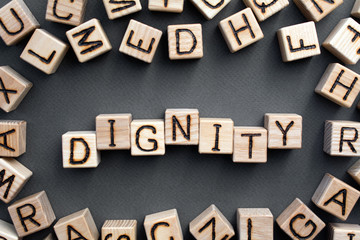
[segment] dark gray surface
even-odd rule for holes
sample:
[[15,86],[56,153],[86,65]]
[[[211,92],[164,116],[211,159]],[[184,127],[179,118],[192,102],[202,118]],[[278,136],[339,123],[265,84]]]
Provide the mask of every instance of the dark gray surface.
[[[147,11],[147,1],[142,1],[143,11],[114,21],[108,20],[102,1],[89,0],[85,20],[95,17],[100,19],[113,46],[113,51],[81,65],[71,49],[55,75],[48,76],[22,61],[19,57],[28,40],[24,40],[16,46],[8,47],[0,43],[0,65],[9,65],[33,82],[35,86],[17,110],[8,114],[0,113],[1,119],[15,119],[28,121],[28,150],[19,160],[35,173],[17,199],[45,190],[48,195],[58,219],[86,207],[90,208],[99,230],[106,219],[138,219],[139,239],[146,239],[142,225],[145,215],[173,208],[178,210],[185,239],[193,239],[188,230],[188,223],[212,203],[216,204],[235,227],[236,223],[235,212],[238,207],[269,207],[275,218],[297,197],[306,203],[326,222],[341,221],[317,208],[309,201],[326,171],[358,188],[346,173],[356,158],[331,157],[322,152],[324,121],[332,119],[359,120],[359,112],[355,108],[345,109],[315,94],[314,90],[327,65],[338,60],[323,48],[320,56],[291,63],[282,63],[276,33],[279,28],[307,21],[291,1],[290,6],[261,24],[265,36],[263,40],[234,54],[230,53],[217,26],[219,21],[244,8],[242,1],[234,0],[211,21],[206,21],[190,2],[186,1],[183,14],[158,13]],[[237,126],[263,126],[263,115],[268,112],[298,113],[304,117],[303,150],[269,151],[268,163],[256,165],[234,164],[230,156],[199,155],[196,147],[167,147],[165,157],[131,157],[129,151],[102,152],[102,161],[98,168],[91,170],[87,169],[71,170],[62,168],[61,147],[61,134],[73,130],[95,130],[95,116],[102,113],[132,113],[134,118],[163,118],[165,108],[192,107],[198,108],[202,117],[231,117]],[[133,18],[162,30],[164,34],[153,62],[149,65],[119,53],[118,49],[129,20]],[[203,24],[204,46],[204,58],[200,60],[170,61],[168,57],[166,29],[168,24],[199,23]],[[64,32],[72,27],[45,21],[46,0],[26,0],[28,6],[45,29],[67,42]],[[341,18],[349,17],[354,0],[347,1],[317,25],[319,40],[322,43]],[[357,204],[347,222],[358,223],[360,218],[359,204]],[[0,219],[9,220],[6,204],[0,202]],[[287,239],[285,234],[275,225],[275,239]],[[49,229],[24,239],[39,239],[49,233]],[[322,231],[317,239],[326,239],[326,231]],[[358,65],[349,67],[359,72]]]

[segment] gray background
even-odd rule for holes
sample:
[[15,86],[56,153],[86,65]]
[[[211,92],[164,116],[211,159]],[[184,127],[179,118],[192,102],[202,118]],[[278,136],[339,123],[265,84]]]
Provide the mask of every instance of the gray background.
[[[185,239],[193,239],[188,230],[188,223],[214,202],[235,227],[236,223],[235,210],[240,207],[270,207],[275,219],[297,196],[327,223],[341,221],[317,208],[310,199],[325,173],[330,173],[358,188],[356,184],[345,172],[355,162],[355,158],[331,157],[322,152],[324,121],[332,119],[359,120],[359,112],[355,108],[345,109],[315,94],[314,90],[327,65],[338,60],[323,48],[320,56],[291,63],[282,63],[276,33],[279,28],[307,21],[292,2],[286,9],[260,24],[266,38],[234,54],[230,53],[217,26],[219,21],[237,12],[245,7],[242,1],[234,0],[211,21],[206,21],[189,1],[185,2],[184,12],[180,14],[150,12],[147,8],[147,1],[142,1],[143,8],[141,12],[112,21],[108,20],[102,1],[90,0],[87,7],[86,20],[96,17],[101,21],[113,46],[113,51],[84,64],[79,63],[71,49],[56,73],[48,77],[19,58],[27,40],[8,48],[0,42],[0,65],[9,65],[33,82],[35,86],[17,110],[8,114],[1,112],[1,119],[27,120],[28,124],[27,153],[17,159],[35,173],[16,199],[19,199],[45,189],[58,219],[86,207],[90,208],[99,230],[106,219],[137,219],[139,239],[146,239],[142,225],[145,215],[173,208],[178,210]],[[154,157],[131,157],[129,151],[102,152],[102,162],[97,169],[62,169],[61,135],[70,130],[95,130],[95,117],[102,113],[132,113],[134,118],[163,118],[165,108],[190,107],[199,109],[201,117],[231,117],[237,126],[262,126],[264,114],[270,112],[297,113],[304,117],[303,150],[269,150],[268,164],[233,164],[231,156],[199,155],[196,147],[166,147],[166,156]],[[135,19],[165,31],[152,64],[147,64],[117,52],[129,19]],[[170,61],[168,57],[166,29],[168,24],[201,23],[203,27],[204,43],[204,57],[199,60]],[[27,0],[26,3],[44,28],[66,42],[65,32],[72,27],[45,21],[46,0]],[[346,0],[337,10],[316,25],[320,42],[322,43],[341,18],[349,17],[354,0]],[[360,218],[359,204],[357,204],[347,222],[358,223]],[[0,206],[0,219],[10,221],[6,206],[3,202]],[[275,239],[287,239],[285,234],[275,225]],[[52,230],[47,230],[24,239],[40,239]],[[322,231],[317,239],[326,239],[326,231]],[[359,73],[359,65],[349,67]]]

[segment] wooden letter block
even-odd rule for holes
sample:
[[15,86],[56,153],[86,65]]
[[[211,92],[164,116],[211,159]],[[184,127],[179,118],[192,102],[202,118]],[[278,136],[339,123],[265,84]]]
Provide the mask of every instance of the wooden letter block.
[[347,18],[340,21],[339,23],[333,30],[327,38],[322,45],[325,48],[342,61],[346,64],[351,64],[353,65],[357,63],[360,58],[360,53],[359,55],[360,47],[360,24],[351,18]]
[[295,114],[283,114],[269,113],[265,115],[265,127],[268,131],[268,149],[300,149],[302,146],[302,116]]
[[0,220],[0,239],[7,240],[18,240],[20,239],[17,234],[15,227],[13,225],[2,220]]
[[10,112],[16,109],[25,97],[31,88],[34,85],[18,73],[8,66],[2,66],[0,69],[0,91],[4,97],[0,99],[0,107],[6,112]]
[[267,138],[268,140],[267,131],[265,128],[257,127],[234,127],[234,143],[233,162],[240,163],[267,163]]
[[287,0],[274,0],[270,1],[258,0],[243,0],[246,6],[251,8],[252,10],[255,14],[258,20],[261,22],[265,20],[283,9],[289,5],[289,1]]
[[231,224],[215,205],[212,205],[204,211],[192,221],[190,223],[189,227],[191,233],[196,240],[210,239],[214,240],[231,239],[235,234],[234,230]]
[[131,124],[131,155],[134,156],[162,155],[166,154],[165,153],[165,143],[164,124],[164,120],[134,120]]
[[93,131],[81,131],[77,132],[68,132],[62,136],[62,142],[63,164],[63,168],[95,168],[99,165],[101,160],[100,156],[100,152],[96,149],[96,133]]
[[360,235],[360,225],[356,224],[335,223],[330,223],[329,226],[329,239],[332,240],[341,240],[345,239],[350,240],[356,240]]
[[84,239],[89,240],[98,240],[100,236],[95,223],[93,219],[89,209],[87,208],[62,218],[55,224],[54,229],[58,240]]
[[360,192],[354,188],[345,183],[329,174],[326,174],[312,197],[312,201],[320,208],[325,211],[335,216],[344,221],[347,219],[353,208],[358,200],[360,196]]
[[137,12],[141,11],[142,9],[141,3],[140,0],[121,1],[107,0],[103,0],[104,5],[109,19],[111,20]]
[[239,208],[237,212],[237,223],[239,236],[239,240],[273,240],[273,216],[270,210],[266,208]]
[[360,0],[356,0],[352,10],[351,13],[352,16],[358,18],[360,18]]
[[101,25],[100,21],[96,19],[92,19],[66,32],[67,37],[80,63],[86,62],[103,54],[111,50],[112,48],[111,44],[106,34]]
[[210,20],[216,16],[231,0],[191,0],[191,1],[194,5],[203,15],[207,20]]
[[350,176],[360,185],[360,160],[358,160],[352,167],[347,170],[349,171],[347,171]]
[[20,163],[14,159],[10,158],[0,158],[0,198],[3,202],[8,203],[14,199],[28,181],[32,175],[32,172]]
[[0,157],[17,157],[21,155],[26,152],[26,125],[27,125],[25,121],[7,120],[0,120]]
[[23,237],[34,233],[47,228],[54,222],[56,218],[53,210],[46,194],[44,191],[38,193],[17,201],[10,206],[8,208],[9,213],[17,232],[20,237]]
[[318,22],[321,20],[343,3],[343,0],[333,0],[329,1],[325,0],[294,0],[294,2],[306,18],[311,21]]
[[51,34],[46,31],[42,29],[37,29],[32,36],[22,53],[20,57],[23,60],[37,68],[47,74],[51,74],[55,73],[66,54],[68,50],[69,46]]
[[183,236],[179,219],[178,214],[176,208],[171,210],[165,211],[149,215],[146,216],[144,222],[144,226],[146,234],[148,240],[162,239],[183,240]]
[[287,207],[276,220],[277,223],[284,232],[292,239],[297,240],[302,239],[311,240],[315,238],[322,230],[325,226],[325,223],[318,217],[299,199],[295,199],[292,204]]
[[61,23],[70,25],[77,26],[82,23],[84,18],[86,6],[87,4],[87,0],[48,0],[48,2],[46,14],[46,20]]
[[149,0],[148,5],[149,10],[152,11],[170,12],[179,13],[183,12],[183,10],[184,0]]
[[101,234],[101,240],[118,240],[116,239],[136,240],[137,225],[137,221],[135,220],[107,220],[102,227]]
[[182,25],[168,25],[168,39],[169,57],[171,60],[184,59],[198,59],[203,57],[203,45],[202,32],[202,28],[201,24],[186,24]]
[[263,33],[253,13],[250,8],[247,8],[223,20],[219,23],[219,27],[224,38],[229,48],[232,53],[236,52],[258,41],[264,37]]
[[134,20],[130,20],[129,24],[121,44],[119,51],[123,53],[143,61],[151,64],[156,51],[162,35],[162,31],[149,26]]
[[359,136],[360,126],[360,122],[342,121],[337,120],[337,121],[325,121],[324,140],[324,146],[323,151],[332,156],[360,156],[360,141]]
[[96,117],[96,126],[97,148],[99,150],[117,150],[130,149],[130,126],[132,119],[132,114],[102,114]]
[[165,113],[165,141],[167,145],[199,145],[199,111],[196,109],[167,109]]
[[314,22],[308,22],[304,23],[290,26],[279,29],[277,33],[282,57],[283,62],[289,62],[310,57],[322,54],[321,53],[317,35],[315,24]]
[[0,37],[2,38],[6,45],[10,46],[17,43],[31,33],[40,26],[38,22],[30,11],[26,5],[23,0],[12,0],[6,5],[0,9]]

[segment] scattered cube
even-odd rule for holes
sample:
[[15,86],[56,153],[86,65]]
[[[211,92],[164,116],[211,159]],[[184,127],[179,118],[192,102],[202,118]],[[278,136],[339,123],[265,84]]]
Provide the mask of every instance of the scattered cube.
[[356,0],[352,10],[351,13],[352,16],[358,18],[360,18],[360,0]]
[[35,29],[40,27],[40,25],[24,2],[23,0],[13,0],[0,9],[0,36],[8,47],[17,43],[27,36],[28,34],[32,33]]
[[160,120],[136,120],[132,121],[131,126],[131,155],[134,156],[165,155],[165,142],[164,125],[164,121],[159,119]]
[[96,135],[95,131],[80,131],[76,132],[68,132],[62,136],[62,143],[63,165],[64,168],[95,168],[99,165],[101,160],[100,153],[97,149],[96,144]]
[[239,240],[247,240],[251,239],[258,240],[273,240],[273,216],[270,210],[266,208],[239,208],[237,212],[237,223],[239,236]]
[[66,32],[67,37],[80,63],[86,62],[103,54],[111,50],[112,48],[111,44],[106,34],[101,25],[100,21],[96,19],[92,19]]
[[85,15],[85,11],[87,3],[87,0],[48,0],[46,15],[46,20],[54,22],[77,26],[82,23]]
[[302,146],[302,116],[295,114],[286,114],[270,113],[266,113],[264,123],[266,129],[268,130],[268,149],[300,149]]
[[184,0],[149,0],[148,5],[149,10],[152,11],[170,12],[179,13],[183,12]]
[[162,35],[162,31],[149,26],[134,20],[130,20],[128,27],[121,43],[119,51],[123,53],[143,61],[151,64],[156,51]]
[[16,109],[25,97],[31,88],[33,84],[26,79],[18,73],[8,66],[0,66],[0,91],[4,98],[0,97],[0,107],[6,112],[10,112]]
[[23,60],[37,68],[47,74],[51,74],[55,73],[66,54],[68,50],[69,46],[51,34],[46,31],[42,29],[37,29],[32,36],[22,53],[20,57]]
[[144,222],[144,226],[146,234],[148,240],[161,239],[166,239],[183,240],[183,236],[178,214],[176,208],[171,210],[165,211],[149,215],[146,216]]
[[19,237],[24,237],[44,229],[49,228],[56,218],[53,210],[45,191],[43,191],[38,193],[17,201],[8,207],[9,214],[13,222]]
[[119,239],[136,240],[137,225],[137,221],[135,220],[107,220],[102,227],[101,234],[102,237],[101,240]]
[[0,239],[9,240],[18,240],[20,239],[17,234],[15,227],[13,225],[2,220],[0,220]]
[[317,216],[300,200],[297,197],[281,214],[276,220],[276,221],[279,226],[290,238],[295,240],[302,239],[312,240],[320,233],[325,226],[325,223]]
[[334,55],[346,64],[351,64],[353,65],[357,63],[360,58],[360,41],[358,41],[360,36],[360,24],[351,18],[347,18],[342,20],[341,20],[337,26],[333,30],[327,38],[322,44],[324,48],[325,48]]
[[121,1],[107,0],[103,0],[104,5],[109,19],[111,20],[125,16],[142,10],[142,8],[140,0],[131,0]]
[[355,164],[351,166],[352,167],[347,170],[349,171],[347,171],[350,176],[360,185],[360,160],[358,160]]
[[307,22],[282,28],[277,31],[277,34],[279,42],[283,62],[289,62],[310,57],[322,54],[321,53],[317,35],[315,24],[314,22]]
[[332,240],[337,240],[346,239],[355,240],[354,236],[355,237],[356,235],[356,237],[360,235],[360,225],[356,224],[336,223],[330,223],[329,226],[330,231],[329,232],[329,239]]
[[194,5],[203,15],[207,20],[210,20],[216,16],[231,0],[223,0],[219,1],[207,0],[191,0],[191,1]]
[[54,229],[56,235],[59,240],[80,239],[94,240],[98,240],[100,236],[95,223],[93,219],[89,209],[87,208],[62,218],[55,224]]
[[231,224],[215,205],[212,205],[204,211],[198,216],[190,222],[189,228],[191,233],[196,240],[209,239],[217,240],[226,239],[230,239],[236,234]]
[[96,117],[96,126],[97,148],[99,150],[117,150],[130,149],[130,126],[132,119],[132,114],[102,114]]
[[9,120],[0,120],[0,157],[17,157],[21,155],[26,152],[26,125],[27,125],[25,121]]
[[280,11],[285,8],[289,5],[289,1],[287,0],[278,0],[268,1],[266,2],[262,0],[243,0],[246,6],[252,9],[252,10],[255,14],[258,20],[261,22],[265,20]]
[[307,19],[315,22],[319,22],[321,20],[343,3],[343,0],[329,0],[331,1],[325,0],[294,0],[294,2],[303,14]]

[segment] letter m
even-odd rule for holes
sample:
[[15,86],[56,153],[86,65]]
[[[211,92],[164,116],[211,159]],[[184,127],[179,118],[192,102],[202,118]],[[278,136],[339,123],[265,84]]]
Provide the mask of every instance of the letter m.
[[6,199],[7,199],[9,192],[13,183],[15,179],[15,175],[12,175],[6,179],[5,178],[4,180],[6,171],[4,168],[1,172],[0,170],[0,188],[7,184],[7,187],[4,193],[3,198]]
[[95,50],[103,46],[103,42],[101,40],[93,41],[87,41],[89,37],[96,29],[96,27],[95,26],[91,26],[91,27],[84,29],[79,32],[72,35],[75,38],[81,36],[83,37],[78,41],[78,46],[87,46],[89,47],[85,49],[80,52],[82,54],[86,54]]

